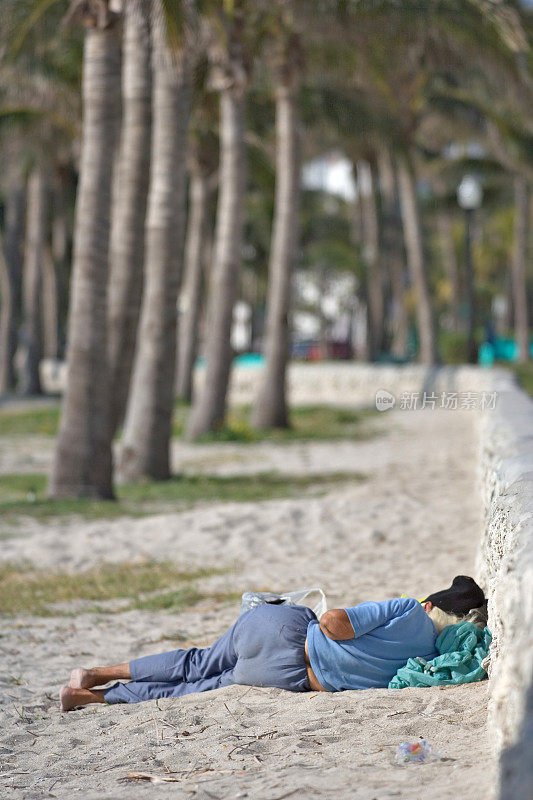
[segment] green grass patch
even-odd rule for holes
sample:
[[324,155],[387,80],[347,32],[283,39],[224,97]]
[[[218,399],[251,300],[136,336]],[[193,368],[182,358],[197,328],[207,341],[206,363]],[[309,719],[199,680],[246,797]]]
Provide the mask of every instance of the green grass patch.
[[86,520],[109,519],[126,516],[138,517],[187,509],[198,505],[219,502],[253,502],[306,495],[317,496],[337,484],[364,480],[365,476],[359,473],[340,472],[311,475],[285,475],[275,472],[264,472],[255,474],[234,476],[192,475],[177,476],[167,481],[149,481],[117,486],[117,501],[99,501],[83,498],[50,499],[46,495],[47,477],[37,474],[19,474],[5,475],[0,478],[0,515],[6,524],[17,524],[24,515],[39,520],[78,517]]
[[24,500],[33,501],[36,497],[44,494],[46,487],[46,476],[42,474],[19,473],[7,474],[0,475],[0,502],[6,502]]
[[[245,443],[262,441],[266,439],[276,441],[309,440],[323,440],[343,438],[368,438],[376,433],[366,424],[370,418],[376,415],[375,409],[356,410],[333,408],[325,406],[306,406],[293,408],[290,413],[291,427],[287,429],[278,429],[267,431],[255,431],[250,422],[251,406],[232,407],[228,414],[227,423],[216,432],[199,438],[199,442],[228,441]],[[50,407],[18,410],[14,407],[0,412],[0,436],[36,435],[55,436],[58,429],[60,414],[60,404]],[[183,435],[192,406],[181,401],[175,403],[173,426],[173,436],[179,437]]]
[[210,600],[219,603],[232,603],[241,601],[242,593],[235,592],[202,594],[197,591],[194,586],[176,590],[157,594],[143,598],[138,598],[127,607],[127,609],[158,611],[159,610],[176,610],[191,606],[196,604],[203,600]]
[[[303,406],[290,409],[290,427],[286,429],[275,429],[264,431],[255,430],[250,423],[251,406],[232,407],[228,414],[227,423],[214,433],[206,434],[198,438],[197,442],[221,442],[228,441],[244,443],[250,443],[262,441],[287,442],[298,440],[366,439],[376,435],[376,431],[368,423],[377,413],[375,409],[361,409],[357,410],[324,406]],[[175,411],[173,434],[178,437],[183,435],[189,409],[181,404]]]
[[[156,610],[163,609],[181,609],[195,604],[205,597],[194,587],[194,581],[227,572],[227,569],[203,569],[185,572],[170,562],[104,564],[81,572],[67,572],[38,570],[26,565],[8,563],[0,565],[0,612],[4,615],[28,614],[44,616],[69,614],[68,604],[77,601],[99,603],[126,599],[128,603],[119,607],[119,611],[138,609]],[[87,610],[102,613],[112,613],[117,611],[116,607],[91,606]],[[67,604],[60,612],[53,608],[54,604]]]
[[0,436],[15,435],[39,435],[52,436],[56,435],[58,429],[60,413],[60,407],[58,405],[53,407],[37,408],[30,410],[27,409],[19,411],[14,409],[0,411]]

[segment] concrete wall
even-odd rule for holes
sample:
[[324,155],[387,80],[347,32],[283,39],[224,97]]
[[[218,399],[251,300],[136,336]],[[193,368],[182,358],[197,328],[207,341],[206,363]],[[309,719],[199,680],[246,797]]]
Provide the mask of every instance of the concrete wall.
[[[394,395],[398,402],[403,392],[480,392],[493,390],[498,375],[500,380],[506,380],[507,372],[473,366],[454,366],[433,368],[416,365],[397,366],[368,364],[346,361],[312,363],[294,362],[289,365],[287,378],[289,402],[294,405],[322,404],[341,405],[374,405],[377,389],[383,389]],[[232,370],[229,394],[230,404],[253,404],[260,385],[262,369],[257,366],[237,366]],[[66,383],[66,363],[46,359],[41,362],[41,380],[46,392],[59,393],[63,391]],[[205,376],[205,368],[197,368],[194,377],[196,393],[201,390]]]
[[[400,366],[367,364],[345,361],[310,363],[294,362],[289,365],[287,378],[290,403],[295,405],[314,404],[358,405],[373,405],[377,389],[385,389],[399,398],[402,392],[460,391],[490,391],[494,384],[496,375],[501,375],[501,371],[473,366],[454,366],[435,368],[413,365]],[[248,404],[253,402],[258,392],[262,370],[259,366],[237,366],[232,370],[229,399],[231,404]],[[48,393],[62,393],[66,383],[66,364],[45,358],[40,367],[42,385]],[[201,390],[205,376],[205,368],[198,368],[195,372],[195,388],[197,392]]]
[[[446,392],[492,391],[497,381],[506,380],[507,372],[471,366],[456,366],[433,368],[416,365],[401,366],[366,364],[351,362],[319,362],[314,364],[304,363],[291,363],[288,370],[288,388],[289,402],[294,405],[317,404],[346,405],[374,405],[377,389],[383,389],[393,394],[399,403],[402,392]],[[262,369],[255,367],[239,367],[233,370],[230,388],[230,402],[237,404],[253,403],[258,390]],[[203,372],[198,370],[196,374],[196,386],[200,390],[203,379]]]
[[491,649],[489,719],[490,734],[500,760],[500,782],[497,796],[502,800],[533,799],[533,401],[518,388],[511,386],[499,394],[495,410],[481,417],[481,473],[486,515],[486,524],[478,559],[478,576],[489,599],[489,625],[494,639]]

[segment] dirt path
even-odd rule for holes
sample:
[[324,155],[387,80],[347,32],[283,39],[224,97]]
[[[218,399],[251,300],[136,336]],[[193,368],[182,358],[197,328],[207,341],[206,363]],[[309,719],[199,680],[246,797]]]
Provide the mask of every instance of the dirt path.
[[[132,706],[97,707],[62,715],[57,710],[57,692],[72,667],[121,661],[147,653],[173,648],[172,637],[202,646],[221,634],[238,613],[238,603],[204,604],[184,613],[133,611],[127,613],[2,620],[0,644],[0,739],[2,796],[8,798],[157,798],[168,795],[201,798],[247,798],[271,800],[302,796],[328,798],[463,800],[490,795],[492,765],[484,730],[488,684],[451,688],[293,695],[279,690],[233,686],[216,692]],[[379,418],[386,434],[370,441],[211,448],[203,466],[211,471],[245,472],[260,467],[299,472],[333,469],[367,473],[367,481],[340,487],[321,497],[214,506],[173,515],[62,526],[31,526],[23,535],[0,542],[2,559],[13,561],[27,559],[42,566],[78,569],[106,560],[127,561],[143,556],[174,559],[185,567],[224,565],[233,571],[205,580],[205,589],[222,593],[253,588],[290,588],[320,584],[327,593],[330,607],[410,593],[418,597],[448,585],[455,574],[472,574],[481,523],[481,507],[476,481],[475,412],[397,412]],[[397,767],[392,760],[397,743],[422,736],[438,746],[446,760],[420,767]],[[130,771],[170,777],[178,782],[157,784],[122,782]]]

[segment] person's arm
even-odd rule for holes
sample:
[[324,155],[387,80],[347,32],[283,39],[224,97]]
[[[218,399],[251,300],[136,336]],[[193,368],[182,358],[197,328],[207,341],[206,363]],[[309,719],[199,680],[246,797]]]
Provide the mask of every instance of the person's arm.
[[348,640],[354,638],[354,631],[346,610],[342,609],[332,609],[327,611],[321,616],[319,625],[322,632],[329,638],[336,641]]
[[357,638],[368,633],[378,627],[384,625],[392,619],[400,617],[414,609],[419,603],[413,598],[408,597],[406,598],[395,598],[379,602],[367,601],[356,606],[344,609],[353,632],[351,637],[345,638]]

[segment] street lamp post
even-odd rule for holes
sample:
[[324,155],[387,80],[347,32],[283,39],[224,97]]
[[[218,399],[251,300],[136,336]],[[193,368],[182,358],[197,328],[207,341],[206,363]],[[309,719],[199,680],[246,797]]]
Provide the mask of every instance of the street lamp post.
[[467,312],[467,355],[469,363],[477,363],[477,350],[475,336],[477,316],[476,312],[475,281],[472,251],[472,223],[474,212],[480,207],[482,200],[482,188],[477,178],[472,175],[465,175],[460,184],[457,191],[457,197],[459,205],[465,212],[465,288]]

